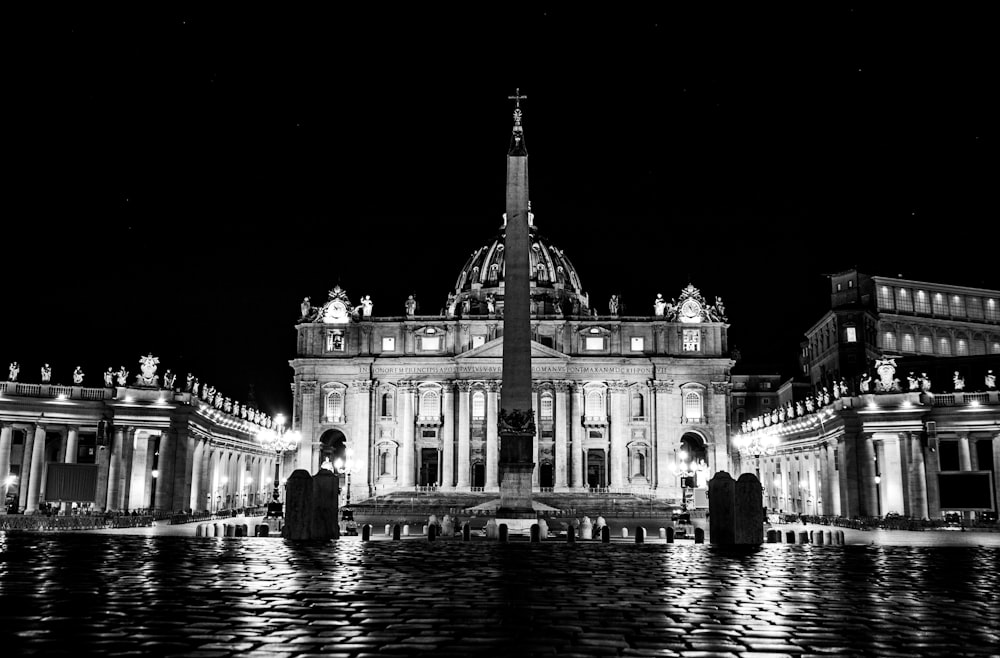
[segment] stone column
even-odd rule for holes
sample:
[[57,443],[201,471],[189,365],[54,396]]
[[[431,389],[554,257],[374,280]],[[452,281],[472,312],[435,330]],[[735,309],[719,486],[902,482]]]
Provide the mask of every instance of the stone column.
[[[540,486],[540,461],[539,457],[540,453],[539,447],[540,429],[537,427],[531,439],[531,456],[532,462],[536,466],[532,469],[531,476],[531,483],[532,491],[537,491]],[[530,396],[532,412],[536,418],[538,414],[536,410],[540,409],[538,399],[539,389],[537,383],[533,381],[531,387],[531,396]]]
[[881,483],[884,505],[882,515],[891,512],[903,514],[907,511],[904,504],[903,477],[901,447],[898,435],[894,434],[883,439],[883,462],[881,470]]
[[579,490],[585,487],[583,471],[584,457],[582,418],[584,414],[583,382],[573,382],[569,384],[572,388],[571,407],[569,415],[571,446],[570,456],[571,466],[571,473],[570,488]]
[[992,445],[993,468],[995,491],[995,500],[1000,502],[1000,433],[998,433],[993,436],[991,441]]
[[455,382],[458,388],[459,404],[458,435],[458,462],[457,485],[459,490],[468,491],[471,485],[470,440],[470,384],[466,381]]
[[[959,466],[961,471],[972,471],[972,464],[970,450],[970,443],[968,433],[963,433],[959,435],[958,445],[959,453]],[[963,518],[967,521],[972,522],[975,517],[975,513],[971,511],[964,511]]]
[[628,440],[627,433],[626,409],[627,401],[626,393],[627,387],[625,382],[609,382],[610,439],[610,449],[611,475],[608,486],[620,489],[628,486],[628,480],[626,471],[628,462],[626,445]]
[[156,479],[156,487],[154,501],[155,508],[172,512],[173,489],[174,483],[174,469],[173,462],[175,454],[174,430],[164,430],[161,434],[158,451],[159,455],[157,464],[159,473]]
[[[319,416],[319,412],[316,407],[317,387],[317,381],[301,381],[298,387],[298,394],[300,398],[300,407],[299,430],[301,434],[301,440],[298,448],[295,468],[303,469],[310,473],[315,473],[318,469],[318,449],[314,442],[318,442],[319,437],[314,436],[314,427]],[[294,418],[291,422],[294,428]]]
[[194,449],[189,507],[195,511],[199,510],[203,504],[204,494],[202,487],[202,479],[203,458],[205,446],[205,442],[201,440],[197,440]]
[[122,461],[120,468],[121,476],[120,481],[122,500],[122,509],[127,511],[133,507],[132,491],[131,487],[134,456],[135,427],[128,427],[123,438]]
[[858,442],[862,440],[860,436],[851,436],[838,439],[840,500],[841,504],[841,516],[852,517],[859,514],[859,479],[858,456]]
[[836,443],[827,443],[827,450],[829,463],[831,498],[831,513],[838,516],[842,516],[841,504],[840,471],[838,461],[838,453],[836,449]]
[[29,513],[37,511],[41,486],[41,481],[45,457],[45,428],[40,425],[36,425],[34,434],[34,438],[31,455],[30,476],[25,509],[25,513]]
[[570,420],[567,414],[568,404],[567,406],[569,385],[567,381],[555,382],[555,431],[554,454],[555,465],[554,472],[554,487],[557,492],[567,491],[567,432]]
[[858,439],[860,443],[859,463],[861,479],[859,483],[859,491],[861,495],[860,508],[860,515],[873,517],[879,515],[878,491],[875,481],[875,456],[874,441],[870,433],[859,434]]
[[671,452],[670,439],[667,435],[669,426],[669,397],[672,387],[671,383],[655,380],[650,383],[654,393],[655,412],[652,441],[657,455],[656,466],[656,482],[657,490],[662,492],[674,488],[674,480],[673,475],[670,471],[670,459],[665,457]]
[[121,509],[122,493],[121,494],[122,466],[122,455],[124,439],[124,427],[115,425],[111,447],[107,500],[107,510],[112,511],[117,511]]
[[454,457],[455,453],[454,436],[454,392],[455,388],[453,382],[448,381],[443,384],[443,407],[442,448],[441,470],[442,470],[441,486],[442,490],[452,490],[455,482],[454,475],[455,468]]
[[414,459],[415,447],[414,435],[415,421],[413,402],[414,388],[407,383],[400,382],[397,390],[402,402],[399,421],[400,433],[400,440],[399,471],[397,480],[401,488],[412,489],[415,485]]
[[910,446],[910,462],[908,466],[908,471],[911,517],[919,519],[929,519],[927,499],[926,472],[923,450],[919,435],[908,431],[907,436]]
[[[66,463],[74,464],[77,463],[78,442],[79,428],[76,426],[70,426],[67,430],[66,447],[64,459]],[[4,472],[0,467],[0,475]]]
[[499,460],[497,414],[498,396],[497,392],[498,386],[494,380],[487,384],[487,412],[486,429],[487,433],[486,450],[486,475],[485,490],[494,491],[498,489]]
[[18,505],[21,510],[26,510],[28,495],[28,488],[30,480],[30,474],[33,455],[33,448],[35,441],[36,425],[31,425],[25,430],[24,439],[24,443],[21,454],[20,475],[18,485]]
[[[2,485],[6,494],[7,489],[6,480],[10,472],[10,462],[13,428],[10,423],[3,423],[0,427],[0,485]],[[5,513],[5,508],[0,504],[0,514]]]
[[148,433],[140,432],[135,435],[130,482],[130,506],[134,508],[149,508],[149,489],[147,485],[147,475],[150,469],[148,463],[152,459],[148,449],[150,441]]
[[937,448],[938,440],[936,436],[928,436],[928,450],[924,453],[925,479],[927,494],[928,517],[932,520],[941,518],[940,497],[939,493],[938,474],[940,471],[940,457]]
[[351,383],[351,390],[354,394],[355,400],[353,418],[350,423],[354,431],[348,442],[352,449],[351,472],[350,487],[352,500],[356,502],[366,499],[369,492],[368,485],[369,471],[370,437],[372,402],[371,390],[373,385],[371,380],[358,380]]

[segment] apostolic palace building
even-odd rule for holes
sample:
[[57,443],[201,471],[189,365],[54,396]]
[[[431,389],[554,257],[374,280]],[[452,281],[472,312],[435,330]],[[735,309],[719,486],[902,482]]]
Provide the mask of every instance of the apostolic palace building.
[[[762,504],[773,510],[840,517],[898,515],[935,519],[952,510],[994,519],[1000,490],[1000,405],[994,372],[1000,371],[1000,291],[864,275],[854,269],[831,275],[831,309],[808,330],[799,351],[801,372],[783,384],[777,374],[742,374],[729,353],[726,312],[719,296],[710,301],[689,281],[674,282],[677,297],[658,295],[638,314],[625,315],[616,296],[594,305],[568,255],[541,233],[529,211],[532,406],[535,418],[533,488],[536,493],[589,491],[680,500],[692,486],[703,495],[708,477],[718,471],[755,473],[763,484]],[[484,240],[457,269],[453,289],[441,291],[441,311],[422,313],[412,297],[382,304],[335,286],[321,305],[302,300],[291,386],[293,403],[289,428],[300,436],[298,443],[275,447],[274,436],[289,436],[284,425],[192,378],[176,385],[170,371],[158,376],[153,355],[141,358],[141,375],[106,372],[104,386],[52,384],[44,365],[41,384],[21,381],[17,362],[0,385],[0,471],[9,508],[31,513],[50,501],[100,510],[213,510],[264,502],[275,482],[295,468],[341,470],[348,501],[423,489],[499,493],[498,403],[502,378],[505,216],[491,237],[484,226]],[[514,136],[522,137],[520,108],[515,113]]]

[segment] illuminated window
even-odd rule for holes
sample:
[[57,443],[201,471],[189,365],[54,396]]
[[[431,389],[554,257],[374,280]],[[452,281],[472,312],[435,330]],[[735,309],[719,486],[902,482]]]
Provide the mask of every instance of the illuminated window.
[[928,336],[919,336],[919,352],[929,354],[933,353],[933,348],[931,338]]
[[585,416],[601,416],[605,415],[602,393],[595,391],[588,394],[585,403]]
[[982,302],[981,298],[972,296],[966,298],[967,303],[968,317],[972,319],[976,319],[980,320],[984,318]]
[[926,291],[922,290],[917,290],[914,296],[914,309],[917,313],[930,314],[931,310],[930,297]]
[[640,336],[634,336],[630,338],[631,342],[631,351],[643,351],[644,347],[644,338]]
[[938,340],[938,354],[942,355],[947,356],[951,355],[951,342],[949,338],[945,337],[940,337]]
[[553,399],[552,394],[546,393],[541,396],[540,405],[540,417],[543,419],[553,419]]
[[682,349],[686,352],[696,352],[700,351],[700,330],[696,329],[684,329],[683,334]]
[[991,353],[996,354],[1000,354],[1000,342],[996,341],[992,341],[990,349]]
[[916,350],[913,334],[908,333],[903,334],[901,351],[906,352],[915,352]]
[[905,312],[912,312],[913,308],[912,299],[905,288],[897,288],[896,299],[897,310]]
[[475,391],[472,396],[472,417],[475,419],[481,419],[485,418],[485,411],[486,403],[484,391]]
[[955,348],[956,346],[955,352],[956,356],[965,356],[969,354],[969,348],[968,341],[964,338],[956,338]]
[[339,332],[332,332],[327,335],[327,351],[344,351],[344,343],[345,343],[343,334]]
[[936,315],[948,315],[947,305],[945,296],[942,293],[938,292],[933,294],[932,299],[932,303],[933,313]]
[[382,337],[381,342],[382,347],[382,351],[386,352],[389,351],[395,351],[395,337]]
[[343,394],[338,391],[331,391],[326,398],[326,417],[329,422],[335,422],[342,419],[344,406]]
[[997,299],[989,299],[985,300],[985,320],[995,322],[1000,321],[1000,304]]
[[684,399],[684,414],[686,419],[690,421],[698,421],[702,418],[701,398],[699,394],[693,391],[685,394]]
[[893,298],[891,290],[888,286],[883,285],[878,288],[878,303],[880,310],[893,310]]
[[[887,351],[896,351],[896,336],[894,332],[890,331],[885,331],[883,335],[883,349]],[[912,336],[911,339],[912,342]]]
[[857,333],[855,327],[846,327],[846,342],[851,343],[857,342]]
[[426,391],[421,395],[420,410],[420,416],[429,417],[440,416],[440,397],[436,391]]
[[951,315],[958,317],[965,317],[966,315],[964,298],[958,295],[953,295],[950,297]]

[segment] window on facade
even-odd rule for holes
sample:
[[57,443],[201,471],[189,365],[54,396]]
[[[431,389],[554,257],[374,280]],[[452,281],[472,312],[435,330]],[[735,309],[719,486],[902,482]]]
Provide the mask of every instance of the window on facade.
[[896,292],[896,302],[897,310],[904,312],[913,312],[913,306],[911,297],[906,288],[898,288]]
[[485,418],[485,394],[481,391],[475,391],[472,396],[472,418],[479,419]]
[[741,397],[739,397],[735,398],[736,404],[738,406],[745,406],[745,398]]
[[700,330],[696,329],[684,329],[683,332],[682,350],[686,352],[696,352],[700,351]]
[[838,282],[836,285],[836,288],[838,292],[842,290],[842,284]]
[[931,338],[928,336],[919,336],[919,352],[929,354],[933,353],[933,348]]
[[964,318],[966,315],[964,298],[959,295],[953,295],[950,297],[951,313],[952,315],[959,318]]
[[642,452],[637,452],[635,458],[634,475],[641,476],[645,476],[645,456]]
[[846,327],[846,342],[851,343],[857,342],[857,336],[856,327]]
[[326,415],[329,420],[338,419],[343,416],[343,394],[338,391],[333,391],[328,394],[326,400]]
[[382,451],[379,456],[379,471],[380,475],[385,475],[389,473],[389,455],[387,451]]
[[915,352],[916,350],[914,338],[913,334],[907,333],[903,334],[901,351],[906,352]]
[[981,298],[973,296],[966,297],[968,317],[971,319],[983,319],[984,317],[982,302]]
[[344,351],[344,336],[340,333],[332,332],[327,335],[327,351]]
[[974,335],[971,341],[971,355],[982,355],[986,354],[986,343],[984,338],[980,335]]
[[539,341],[541,345],[552,348],[554,345],[554,337],[547,335],[539,335]]
[[932,303],[933,313],[936,315],[948,315],[947,305],[945,296],[942,293],[938,292],[932,294]]
[[483,335],[472,335],[472,348],[476,348],[482,346],[486,341],[486,337]]
[[883,285],[878,288],[878,303],[880,310],[890,310],[894,309],[892,291],[888,286]]
[[946,355],[951,355],[951,342],[949,338],[945,337],[940,337],[938,340],[938,354],[948,356]]
[[638,336],[634,336],[630,338],[631,346],[631,351],[643,351],[644,347],[644,337]]
[[599,351],[604,349],[604,338],[600,336],[595,337],[593,336],[586,336],[585,339],[585,349],[591,351]]
[[585,406],[586,411],[585,416],[602,416],[605,414],[602,393],[595,391],[587,395]]
[[549,394],[542,394],[540,402],[540,417],[544,419],[549,419],[553,418],[553,397]]
[[701,397],[695,392],[687,392],[684,397],[684,414],[686,419],[694,421],[700,420],[702,415],[701,411]]
[[419,349],[422,351],[438,351],[440,348],[440,337],[436,336],[421,336],[419,339]]
[[386,352],[391,351],[395,351],[395,337],[382,337],[381,342],[382,347],[382,351]]
[[440,397],[436,391],[426,391],[421,395],[420,416],[428,417],[432,417],[440,415]]
[[965,338],[958,338],[955,342],[955,352],[956,356],[967,356],[969,353],[969,349],[968,340]]
[[985,299],[985,319],[988,321],[995,322],[1000,321],[1000,304],[997,299]]
[[[892,331],[885,331],[883,334],[883,350],[890,351],[894,351],[897,349],[896,344],[896,334]],[[911,338],[911,343],[912,341],[912,335]]]
[[849,288],[853,288],[854,282],[854,280],[852,279],[848,281],[848,286]]
[[991,353],[996,354],[1000,354],[1000,341],[993,341],[991,344]]
[[644,402],[642,394],[636,391],[631,394],[631,399],[632,417],[644,417]]
[[916,290],[914,297],[914,308],[917,313],[930,314],[931,311],[930,298],[927,292],[923,290]]
[[603,434],[599,431],[590,431],[589,434],[589,438],[594,439],[599,439],[603,438]]
[[770,390],[771,388],[771,382],[763,381],[765,382],[760,382],[760,389],[763,390]]

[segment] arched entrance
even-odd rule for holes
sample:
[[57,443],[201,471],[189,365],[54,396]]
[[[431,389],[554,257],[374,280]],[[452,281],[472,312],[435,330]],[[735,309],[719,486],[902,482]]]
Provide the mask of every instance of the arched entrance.
[[607,486],[605,452],[601,449],[589,449],[586,456],[587,476],[587,485],[591,488],[602,488]]
[[473,465],[472,480],[472,486],[480,489],[485,487],[485,466],[482,462],[478,462]]
[[319,459],[321,468],[325,467],[330,469],[338,475],[338,489],[342,491],[345,490],[344,473],[340,470],[335,469],[333,465],[338,463],[343,464],[346,458],[346,437],[340,430],[334,429],[330,429],[323,433],[320,439],[320,452]]
[[539,486],[543,488],[550,488],[554,487],[553,466],[550,462],[544,462],[540,464],[539,473]]

